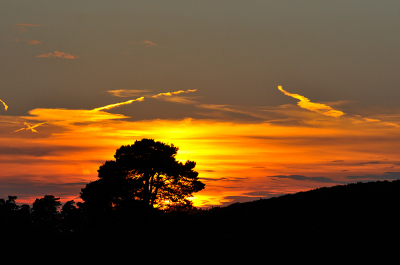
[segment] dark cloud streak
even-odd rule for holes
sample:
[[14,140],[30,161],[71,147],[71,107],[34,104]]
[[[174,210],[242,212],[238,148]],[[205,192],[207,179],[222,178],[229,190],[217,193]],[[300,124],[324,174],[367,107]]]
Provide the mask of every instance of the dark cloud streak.
[[308,177],[301,175],[277,175],[273,176],[267,176],[268,178],[272,178],[289,179],[301,181],[310,181],[324,183],[330,183],[347,184],[347,182],[332,180],[334,179],[323,177]]
[[356,179],[371,180],[371,179],[374,180],[395,180],[400,179],[400,172],[385,172],[384,174],[378,175],[371,174],[355,176],[347,176],[346,178],[354,180]]

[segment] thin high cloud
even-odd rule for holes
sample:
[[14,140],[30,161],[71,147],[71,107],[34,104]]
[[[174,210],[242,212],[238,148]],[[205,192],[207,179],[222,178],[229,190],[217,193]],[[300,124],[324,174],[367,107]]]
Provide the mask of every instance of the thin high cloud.
[[237,106],[227,105],[207,104],[199,104],[195,106],[198,108],[213,110],[228,112],[229,112],[246,115],[249,116],[256,118],[263,119],[268,119],[268,116],[263,113],[261,113],[258,111],[253,109],[251,110],[244,108],[244,109]]
[[46,25],[33,24],[23,23],[18,23],[20,24],[15,24],[16,26],[31,27],[42,27]]
[[[66,126],[70,125],[74,123],[88,123],[108,120],[119,119],[124,119],[129,117],[118,114],[112,114],[105,111],[135,102],[139,101],[144,101],[145,97],[140,97],[138,98],[122,102],[111,104],[90,110],[79,110],[57,109],[35,109],[29,112],[30,115],[38,117],[35,120],[47,120],[46,122],[40,123],[33,126],[28,125],[25,121],[26,128],[22,128],[15,131],[16,132],[24,130],[30,130],[33,132],[37,132],[34,128],[46,123],[51,123],[55,125]],[[160,93],[156,95],[146,97],[151,98],[156,98],[171,97],[169,96],[185,93],[195,92],[197,90],[191,90],[183,91],[181,90],[179,91]],[[31,119],[33,117],[28,117]]]
[[113,95],[113,96],[120,97],[126,97],[137,96],[141,94],[150,92],[152,90],[132,90],[122,89],[120,90],[112,90],[106,91],[109,93]]
[[286,91],[282,89],[282,86],[278,86],[278,89],[286,95],[299,100],[298,105],[300,107],[308,110],[317,112],[327,116],[338,117],[339,117],[345,114],[341,111],[332,109],[331,107],[324,104],[311,102],[309,99],[303,96],[297,94],[293,94]]
[[353,115],[355,116],[351,118],[352,122],[352,123],[356,124],[367,123],[378,123],[383,125],[397,127],[397,128],[400,127],[398,124],[391,122],[383,121],[379,119],[375,119],[359,116],[361,115]]
[[139,42],[130,42],[133,44],[141,44],[145,46],[146,47],[158,47],[158,45],[148,40],[143,40]]
[[25,40],[17,39],[13,39],[11,40],[16,42],[19,41],[25,41],[30,45],[34,45],[42,43],[41,41],[37,40]]
[[8,107],[5,102],[0,99],[0,102],[4,105],[5,109],[6,112],[8,108]]
[[[91,110],[94,111],[105,110],[121,106],[122,105],[126,105],[136,101],[142,101],[146,98],[145,97],[151,98],[155,98],[170,97],[174,95],[178,95],[178,94],[195,92],[197,91],[196,89],[192,90],[189,90],[191,89],[185,91],[181,90],[172,92],[167,92],[156,94],[158,95],[146,96],[140,97],[136,99],[130,100],[124,102],[112,104],[102,107]],[[140,91],[144,91],[146,90],[142,90]],[[136,90],[135,90],[133,91],[138,91]]]
[[35,57],[42,58],[57,58],[70,59],[74,59],[79,58],[79,56],[75,56],[68,53],[56,51],[53,52],[55,53],[42,54]]
[[188,97],[182,97],[178,96],[176,97],[165,97],[164,100],[166,101],[178,103],[185,104],[195,104],[199,103],[195,101]]
[[28,44],[31,45],[36,45],[42,43],[41,41],[35,40],[28,40]]
[[57,125],[66,126],[70,124],[81,122],[82,123],[103,121],[105,120],[120,119],[127,118],[126,116],[117,114],[112,114],[103,111],[129,104],[136,101],[142,101],[145,99],[142,97],[136,99],[118,103],[108,105],[90,110],[79,110],[57,109],[36,109],[29,112],[31,115],[36,116],[40,119],[44,119],[48,121],[39,123],[31,127],[28,123],[24,123],[28,128],[22,128],[15,131],[14,132],[25,130],[30,130],[37,133],[37,130],[33,129],[43,124],[50,123]]
[[42,27],[46,25],[33,24],[23,23],[18,23],[20,24],[15,24],[13,25],[18,26],[19,31],[24,32],[28,31],[26,29],[26,27]]
[[195,92],[198,90],[196,89],[190,89],[185,91],[181,90],[173,92],[160,93],[156,95],[151,96],[151,98],[155,98],[160,99],[167,101],[184,104],[196,104],[197,102],[190,99],[191,98],[183,97],[175,97],[175,95],[181,94],[185,94]]
[[160,93],[156,95],[150,96],[153,98],[158,98],[162,97],[175,95],[179,94],[186,93],[196,92],[198,90],[196,89],[191,89],[184,91],[185,90],[181,90],[173,92]]
[[25,125],[28,127],[26,128],[22,128],[15,131],[13,132],[16,132],[24,130],[31,130],[31,132],[33,132],[37,133],[38,131],[33,128],[35,128],[41,125],[48,123],[48,122],[39,123],[35,125],[31,126],[26,122],[24,122],[24,126]]
[[[146,93],[152,91],[150,90],[128,90],[122,89],[124,90],[112,90],[106,91],[109,93],[113,95],[113,96],[122,97],[137,96],[140,94]],[[178,95],[178,94],[195,92],[198,90],[196,89],[191,89],[184,91],[185,90],[181,90],[172,92],[165,92],[154,95],[147,95],[143,97],[151,98],[155,98],[170,97],[174,95]]]
[[91,111],[95,112],[98,111],[107,110],[118,107],[124,105],[130,104],[136,101],[143,101],[144,99],[144,97],[142,97],[135,99],[126,101],[124,102],[112,104],[97,108],[96,108]]
[[143,40],[142,42],[141,40],[141,44],[147,45],[147,47],[158,46],[158,45],[152,42],[147,40]]
[[14,39],[11,41],[17,42],[21,41],[25,41],[30,45],[36,45],[42,43],[42,41],[36,40],[24,40],[18,39]]

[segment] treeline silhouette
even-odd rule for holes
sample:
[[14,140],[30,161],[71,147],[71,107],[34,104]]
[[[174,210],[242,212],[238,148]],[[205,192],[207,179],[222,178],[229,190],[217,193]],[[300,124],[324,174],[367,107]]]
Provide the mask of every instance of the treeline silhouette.
[[154,264],[158,262],[180,264],[200,264],[209,263],[213,264],[272,263],[299,262],[328,264],[333,263],[349,264],[365,262],[382,264],[398,258],[398,250],[400,238],[399,214],[400,206],[400,180],[350,184],[319,189],[250,202],[233,204],[226,207],[216,207],[205,210],[192,208],[188,211],[163,211],[147,208],[140,208],[130,211],[109,211],[102,214],[90,215],[85,209],[84,204],[70,201],[62,205],[57,197],[47,195],[33,203],[32,209],[27,205],[17,206],[15,195],[0,200],[0,233],[4,260],[9,262],[38,260],[57,263],[70,262],[81,264],[111,260],[115,263],[124,262]]

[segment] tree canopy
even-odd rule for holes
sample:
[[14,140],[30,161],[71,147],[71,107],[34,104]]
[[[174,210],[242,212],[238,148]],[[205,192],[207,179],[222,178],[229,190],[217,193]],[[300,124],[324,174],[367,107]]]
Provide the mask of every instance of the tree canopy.
[[172,144],[170,145],[151,139],[144,139],[137,141],[132,145],[125,145],[116,150],[115,156],[115,160],[105,162],[98,170],[98,180],[89,183],[81,190],[81,197],[88,210],[98,211],[122,209],[127,209],[138,206],[143,206],[146,208],[155,208],[164,210],[171,209],[179,209],[192,207],[192,203],[188,198],[192,196],[194,192],[204,189],[205,185],[198,178],[198,172],[194,171],[196,163],[188,160],[184,163],[177,161],[176,156],[179,149]]

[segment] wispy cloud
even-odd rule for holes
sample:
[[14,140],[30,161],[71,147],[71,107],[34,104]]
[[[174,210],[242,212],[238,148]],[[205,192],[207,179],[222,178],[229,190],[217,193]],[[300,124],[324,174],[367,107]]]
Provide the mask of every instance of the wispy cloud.
[[48,122],[39,123],[35,125],[31,126],[26,122],[24,122],[24,126],[25,125],[28,127],[26,128],[22,128],[15,131],[13,132],[16,132],[24,130],[31,130],[32,132],[36,132],[37,134],[37,130],[33,129],[41,125],[48,123]]
[[143,101],[144,99],[144,97],[142,97],[135,99],[126,101],[124,102],[112,104],[97,108],[96,108],[91,111],[98,111],[111,109],[117,107],[124,105],[131,104],[132,102],[139,101]]
[[190,89],[185,91],[183,90],[176,91],[174,92],[170,92],[160,93],[156,95],[150,96],[153,98],[158,98],[162,97],[175,95],[179,94],[186,93],[196,92],[198,90],[196,89]]
[[130,42],[133,44],[141,44],[145,46],[146,47],[158,47],[158,45],[148,40],[143,40],[139,42]]
[[70,59],[74,59],[79,58],[79,56],[75,56],[64,52],[54,51],[54,53],[42,54],[35,57],[44,58],[57,58]]
[[11,41],[17,42],[21,41],[25,41],[30,45],[34,45],[42,43],[42,41],[36,40],[26,40],[18,39],[14,39]]
[[178,103],[185,104],[195,104],[199,103],[193,100],[189,97],[184,97],[178,96],[176,97],[165,97],[164,100],[166,101]]
[[36,27],[42,27],[46,25],[32,24],[24,23],[20,23],[18,24],[13,24],[19,26]]
[[109,93],[113,95],[113,96],[120,97],[125,97],[138,96],[140,94],[149,92],[152,90],[132,90],[122,89],[120,90],[112,90],[106,91]]
[[[145,97],[140,97],[138,98],[122,102],[111,104],[89,110],[79,110],[57,109],[36,109],[29,111],[30,117],[25,117],[28,119],[41,121],[45,120],[47,121],[33,126],[30,126],[26,123],[27,128],[22,128],[14,132],[17,132],[23,130],[30,130],[33,132],[37,132],[34,128],[42,124],[47,123],[64,127],[67,127],[75,123],[88,123],[95,122],[118,119],[130,118],[123,115],[117,114],[112,114],[105,111],[111,109],[125,105],[127,105],[137,101],[144,101]],[[193,92],[197,90],[189,90],[185,91],[178,91],[162,93],[152,96],[147,96],[147,98],[161,98],[167,96],[171,96],[177,94]]]
[[[143,96],[136,99],[125,101],[126,102],[117,103],[94,109],[93,111],[103,110],[108,109],[114,108],[123,105],[130,104],[135,101],[142,101],[146,98],[157,98],[157,99],[166,97],[170,97],[174,95],[178,95],[178,94],[195,92],[197,91],[196,89],[192,90],[191,91],[190,89],[185,91],[181,90],[177,91],[160,93],[156,95]],[[109,91],[106,91],[120,97],[123,96],[136,93],[136,94],[146,92],[150,90],[113,90]],[[175,100],[168,100],[171,101],[182,103],[186,103],[191,102],[190,100],[186,99],[179,99]]]
[[359,115],[353,115],[355,116],[351,118],[352,122],[352,123],[356,124],[363,123],[379,123],[383,125],[397,127],[397,128],[400,127],[398,124],[391,122],[383,121],[379,119],[373,118],[363,117]]
[[142,42],[141,40],[141,43],[148,46],[149,47],[154,46],[158,46],[158,45],[152,42],[147,40],[143,40]]
[[[135,101],[142,101],[146,98],[156,98],[171,97],[171,96],[180,94],[185,93],[189,93],[197,91],[196,89],[192,90],[191,91],[190,89],[185,91],[181,90],[177,91],[160,93],[155,95],[153,95],[143,96],[136,99],[125,101],[126,102],[117,103],[94,109],[93,111],[95,111],[109,109],[123,105],[130,104]],[[125,96],[136,94],[148,92],[150,90],[109,90],[111,91],[107,91],[115,96],[122,97],[127,97]],[[173,100],[169,100],[172,101],[182,103],[186,103],[191,102],[190,100],[180,98],[182,99]]]
[[263,113],[253,109],[243,108],[242,108],[238,106],[227,105],[209,104],[199,104],[195,107],[200,108],[214,110],[229,112],[241,114],[257,118],[263,119],[267,119],[269,117]]
[[183,94],[195,92],[198,90],[196,89],[190,89],[185,91],[181,90],[172,92],[158,93],[160,94],[149,96],[152,98],[160,99],[166,101],[184,104],[196,104],[199,103],[195,101],[190,98],[186,97],[177,96],[179,97],[177,97],[174,95]]
[[34,24],[22,23],[18,23],[20,24],[15,24],[13,25],[18,26],[19,31],[20,31],[24,32],[27,31],[25,27],[44,27],[45,25]]
[[0,99],[0,102],[4,105],[6,112],[8,108],[8,107],[5,102]]
[[300,107],[308,110],[317,112],[327,116],[338,117],[339,117],[345,114],[341,111],[332,109],[331,107],[324,104],[311,102],[309,99],[303,96],[297,94],[293,94],[283,90],[282,86],[278,86],[278,89],[286,95],[299,100],[298,105]]
[[42,43],[41,41],[35,40],[28,40],[28,44],[30,45],[34,45]]

